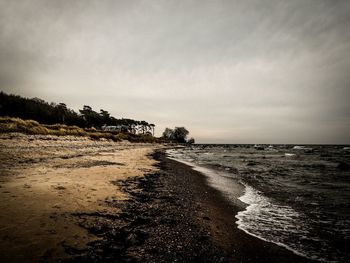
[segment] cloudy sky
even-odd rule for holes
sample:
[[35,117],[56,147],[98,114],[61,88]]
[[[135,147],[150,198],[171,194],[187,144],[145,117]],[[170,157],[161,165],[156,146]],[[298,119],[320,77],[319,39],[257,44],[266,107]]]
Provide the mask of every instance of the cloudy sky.
[[85,103],[97,111],[103,108],[116,117],[127,117],[155,123],[158,135],[167,127],[186,126],[199,143],[350,143],[350,0],[282,0],[178,1],[156,0],[94,1],[0,0],[0,90],[28,97],[39,97],[50,102],[64,102],[70,107],[78,111]]

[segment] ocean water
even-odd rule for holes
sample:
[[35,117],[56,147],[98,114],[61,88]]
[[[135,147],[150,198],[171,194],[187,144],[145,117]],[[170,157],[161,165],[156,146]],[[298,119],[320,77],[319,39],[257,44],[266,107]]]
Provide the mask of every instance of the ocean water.
[[237,192],[237,189],[230,188],[230,181],[238,182],[243,185],[243,191],[239,199],[246,204],[245,209],[236,215],[238,227],[249,234],[284,247],[302,256],[324,262],[350,262],[350,148],[346,146],[312,145],[313,146],[293,145],[196,145],[189,147],[168,151],[168,155],[174,159],[188,163],[212,173],[210,180],[215,184],[217,180],[218,187],[230,200],[230,189]]

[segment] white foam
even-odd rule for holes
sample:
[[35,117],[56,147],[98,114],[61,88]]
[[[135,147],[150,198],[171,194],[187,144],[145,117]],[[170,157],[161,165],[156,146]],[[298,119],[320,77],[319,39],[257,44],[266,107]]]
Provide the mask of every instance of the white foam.
[[309,258],[324,261],[321,257],[320,251],[309,251],[299,246],[301,244],[288,242],[288,237],[292,236],[298,239],[301,236],[309,236],[308,227],[300,216],[295,210],[288,206],[278,205],[249,185],[244,184],[244,190],[242,196],[242,186],[237,181],[232,179],[232,175],[226,171],[223,172],[200,166],[193,162],[188,162],[184,154],[173,151],[167,151],[168,158],[185,164],[200,172],[206,176],[210,185],[223,193],[233,204],[242,206],[242,202],[246,204],[245,210],[240,211],[236,216],[238,228],[248,234],[265,241],[270,242],[285,248],[298,255]]
[[294,146],[293,149],[296,150],[297,150],[312,151],[313,149],[314,148],[303,146]]
[[241,200],[241,201],[249,205],[260,203],[262,199],[261,198],[261,197],[252,187],[245,185],[244,195],[238,198]]
[[286,158],[287,157],[291,157],[296,155],[295,154],[289,153],[285,153]]
[[299,145],[295,146],[294,145],[293,149],[298,150],[302,150],[306,147],[302,146],[297,146]]
[[[246,233],[262,240],[276,244],[289,250],[298,255],[309,258],[314,259],[310,254],[310,251],[305,251],[297,245],[293,244],[289,244],[283,238],[289,235],[300,236],[308,236],[308,232],[307,227],[300,217],[299,213],[290,207],[275,204],[268,198],[264,196],[258,191],[249,185],[245,185],[244,195],[238,198],[248,205],[245,210],[241,211],[236,215],[238,228]],[[315,257],[321,261],[326,261],[319,257]]]

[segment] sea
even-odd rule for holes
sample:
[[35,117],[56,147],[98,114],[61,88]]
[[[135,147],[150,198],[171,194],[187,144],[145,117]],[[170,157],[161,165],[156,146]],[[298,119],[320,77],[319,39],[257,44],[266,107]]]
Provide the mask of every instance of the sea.
[[266,241],[271,242],[290,250],[296,254],[321,262],[350,262],[350,147],[345,145],[203,145],[197,144],[188,147],[169,150],[166,152],[170,158],[189,164],[199,170],[205,169],[206,174],[212,174],[208,179],[216,187],[232,202],[237,202],[237,189],[230,185],[241,184],[243,190],[238,198],[244,205],[242,210],[236,216],[237,227],[249,234]]

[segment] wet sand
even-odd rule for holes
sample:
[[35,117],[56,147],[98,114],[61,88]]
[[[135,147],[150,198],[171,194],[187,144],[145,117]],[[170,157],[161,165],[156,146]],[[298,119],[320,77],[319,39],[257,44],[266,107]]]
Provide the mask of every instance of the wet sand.
[[242,207],[233,205],[219,192],[209,185],[205,176],[186,165],[166,158],[164,153],[157,152],[155,158],[160,161],[158,172],[149,174],[141,178],[130,178],[126,180],[114,182],[130,197],[127,202],[112,202],[111,205],[121,208],[121,213],[115,218],[106,218],[102,215],[80,215],[84,218],[95,217],[94,225],[89,224],[81,225],[93,233],[98,234],[102,239],[89,244],[89,248],[81,251],[72,251],[73,258],[72,262],[135,262],[254,262],[312,262],[304,258],[300,257],[285,249],[250,236],[237,228],[235,215]]
[[[0,182],[1,213],[0,222],[0,253],[2,261],[7,262],[312,262],[283,248],[248,235],[237,228],[235,215],[245,207],[239,202],[230,202],[217,190],[209,184],[210,178],[186,165],[167,158],[159,145],[148,145],[99,141],[70,137],[45,137],[17,135],[2,135],[0,142],[1,171]],[[241,192],[237,187],[237,195]]]
[[125,142],[117,143],[109,141],[95,141],[82,137],[33,136],[17,134],[2,134],[0,138],[0,230],[0,253],[2,262],[23,262],[58,261],[67,257],[66,248],[83,249],[87,243],[100,238],[90,233],[85,229],[79,226],[79,219],[73,214],[82,213],[100,213],[106,215],[116,215],[120,209],[108,205],[111,200],[126,200],[126,195],[112,181],[141,176],[145,173],[154,172],[158,169],[154,168],[155,161],[149,156],[157,146],[139,144],[135,145]]
[[[174,175],[185,178],[186,183],[181,187],[191,186],[191,196],[196,208],[196,218],[200,225],[209,232],[211,237],[216,245],[223,250],[225,257],[225,261],[230,262],[314,262],[294,254],[287,250],[272,243],[266,242],[249,235],[238,229],[235,223],[237,219],[235,217],[238,212],[244,209],[244,205],[240,204],[239,200],[230,203],[222,193],[210,186],[210,179],[203,174],[190,168],[189,166],[169,159],[165,159],[164,164],[165,169]],[[239,188],[237,191],[237,199],[240,194]],[[184,180],[180,178],[179,182]]]

